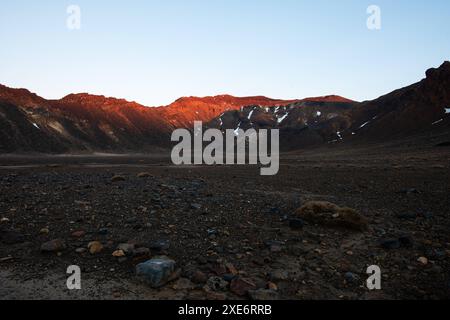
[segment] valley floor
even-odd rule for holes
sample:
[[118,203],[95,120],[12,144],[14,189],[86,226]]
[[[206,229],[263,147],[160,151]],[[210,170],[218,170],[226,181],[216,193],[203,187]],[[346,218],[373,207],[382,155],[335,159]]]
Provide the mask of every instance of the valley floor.
[[[409,148],[376,145],[363,148],[326,148],[304,152],[282,154],[279,175],[263,178],[255,166],[176,167],[171,165],[167,156],[86,156],[46,157],[0,156],[0,299],[243,299],[238,286],[255,290],[270,287],[275,290],[259,292],[269,298],[296,299],[441,299],[450,297],[450,151],[449,147]],[[368,219],[370,227],[367,232],[355,232],[306,223],[301,229],[292,229],[289,222],[297,208],[307,201],[326,201],[356,209]],[[175,280],[158,289],[151,289],[135,277],[135,264],[160,255],[170,256],[182,271]],[[150,249],[150,256],[137,255],[118,258],[111,256],[118,245],[127,242]],[[69,265],[79,265],[82,271],[82,291],[69,291],[66,287],[66,270]],[[377,264],[382,270],[382,291],[369,291],[366,287],[366,268]],[[67,247],[59,253],[42,254],[40,250],[42,244],[53,239],[62,239]],[[100,253],[92,254],[82,251],[93,241],[100,241],[105,248]],[[231,290],[228,282],[237,275],[249,282],[234,284]],[[124,181],[112,181],[112,176],[122,176]],[[141,172],[147,172],[146,177],[137,177]]]

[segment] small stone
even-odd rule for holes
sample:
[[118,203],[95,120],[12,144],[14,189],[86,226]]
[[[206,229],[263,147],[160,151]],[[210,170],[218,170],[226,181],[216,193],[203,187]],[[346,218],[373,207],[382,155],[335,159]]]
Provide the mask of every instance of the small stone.
[[169,249],[170,247],[170,241],[168,240],[159,240],[152,242],[149,246],[151,250],[161,251],[165,251]]
[[261,289],[257,290],[250,290],[248,293],[251,299],[255,301],[263,301],[278,300],[279,298],[279,296],[277,292],[273,290]]
[[427,265],[429,261],[426,257],[421,257],[417,260],[420,264],[424,265]]
[[409,248],[413,247],[414,244],[412,238],[408,236],[403,236],[399,238],[399,241],[402,247]]
[[228,286],[228,282],[227,282],[221,278],[216,276],[209,278],[206,287],[213,291],[224,291],[226,290]]
[[17,231],[11,230],[6,231],[0,230],[0,242],[1,242],[8,245],[12,245],[22,243],[25,241],[25,236]]
[[108,233],[108,229],[106,228],[101,228],[100,230],[99,228],[98,234],[101,235],[107,235]]
[[83,231],[79,230],[81,231],[76,231],[72,233],[72,237],[77,238],[79,238],[83,237],[86,233],[87,232]]
[[87,250],[86,248],[77,248],[75,251],[76,253],[81,254],[85,253]]
[[191,209],[198,210],[200,210],[202,207],[202,205],[197,203],[193,203],[189,206],[191,206]]
[[92,254],[96,254],[101,252],[103,249],[103,245],[98,241],[92,241],[94,242],[90,242],[88,245],[89,252]]
[[238,270],[234,267],[234,265],[230,263],[226,263],[225,266],[228,271],[229,272],[233,275],[237,275],[238,274]]
[[5,217],[1,219],[0,220],[1,223],[6,223],[10,222],[10,219],[9,219]]
[[256,289],[256,285],[248,279],[246,279],[241,277],[237,277],[231,282],[230,287],[230,291],[239,296],[246,296],[249,290],[254,290]]
[[125,177],[119,175],[115,175],[117,176],[114,176],[111,178],[111,182],[121,182],[126,181]]
[[138,248],[133,251],[133,256],[135,257],[139,257],[150,256],[151,252],[149,248],[143,247],[139,248]]
[[183,278],[179,278],[173,286],[173,289],[176,290],[191,290],[195,288],[195,286],[189,279]]
[[175,267],[176,265],[175,261],[165,257],[160,257],[162,258],[152,259],[148,261],[137,265],[136,268],[136,272],[137,276],[143,280],[149,285],[153,288],[157,288],[161,287],[167,283],[172,278],[175,271]]
[[278,290],[278,286],[274,283],[272,282],[268,282],[267,287],[269,290],[277,291]]
[[40,230],[40,234],[46,235],[50,233],[49,229],[47,228],[43,228]]
[[138,176],[136,177],[141,178],[148,178],[153,176],[149,173],[147,172],[142,172],[136,175]]
[[41,248],[41,252],[49,252],[47,253],[54,252],[58,252],[64,250],[66,247],[64,242],[60,239],[55,239],[42,244]]
[[135,245],[134,244],[126,243],[122,243],[117,246],[117,250],[123,251],[126,255],[132,255],[135,249]]
[[417,214],[415,213],[401,213],[396,215],[397,218],[403,220],[415,220],[417,218]]
[[126,255],[124,251],[122,250],[117,250],[113,252],[112,256],[115,257],[124,257]]
[[289,227],[294,230],[299,230],[303,228],[304,226],[304,221],[301,219],[292,219],[290,220],[289,221]]

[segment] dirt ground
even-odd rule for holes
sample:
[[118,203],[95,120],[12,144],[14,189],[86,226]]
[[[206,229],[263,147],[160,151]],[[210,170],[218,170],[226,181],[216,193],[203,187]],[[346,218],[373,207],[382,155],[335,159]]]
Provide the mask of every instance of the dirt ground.
[[[0,156],[0,299],[237,299],[256,298],[246,290],[258,291],[272,299],[447,299],[450,295],[450,169],[450,148],[404,148],[384,146],[359,148],[326,148],[304,152],[282,154],[279,174],[272,177],[261,177],[257,166],[172,166],[165,155],[89,156]],[[356,210],[367,218],[370,230],[357,232],[304,221],[304,227],[292,228],[295,210],[309,201],[327,201]],[[180,271],[174,279],[159,289],[152,289],[135,276],[135,265],[156,256],[167,256],[175,260]],[[71,265],[79,265],[82,271],[82,290],[71,291],[66,288],[66,268]],[[382,272],[382,289],[371,291],[366,287],[367,266],[378,265]],[[137,248],[149,248],[151,253],[118,257],[112,255],[120,243],[131,243]],[[66,246],[51,253],[41,253],[41,244],[60,238]],[[85,251],[91,241],[100,241],[104,250],[95,254]],[[237,279],[245,279],[244,283],[229,284]],[[123,181],[112,181],[113,176],[121,176]],[[144,172],[149,173],[144,177],[137,176]]]

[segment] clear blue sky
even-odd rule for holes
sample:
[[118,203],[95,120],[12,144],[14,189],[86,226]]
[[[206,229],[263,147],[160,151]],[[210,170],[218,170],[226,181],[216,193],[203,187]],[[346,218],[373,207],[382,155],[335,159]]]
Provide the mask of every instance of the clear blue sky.
[[[196,95],[201,96],[227,93],[240,96],[253,95],[264,95],[276,98],[297,98],[330,94],[337,94],[358,100],[370,99],[422,79],[426,69],[450,59],[450,0],[327,0],[132,0],[128,1],[84,0],[63,1],[59,0],[0,1],[0,83],[14,87],[25,87],[47,98],[59,98],[71,92],[85,92],[125,98],[151,106],[168,104],[180,96]],[[367,6],[375,4],[381,8],[382,26],[381,31],[371,31],[366,28]],[[81,31],[71,31],[66,28],[67,5],[78,4],[81,9]]]

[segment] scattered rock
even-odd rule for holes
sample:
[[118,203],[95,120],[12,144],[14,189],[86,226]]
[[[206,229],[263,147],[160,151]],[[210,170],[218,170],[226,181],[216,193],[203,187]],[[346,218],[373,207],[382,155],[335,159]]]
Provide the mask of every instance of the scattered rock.
[[399,238],[399,241],[402,247],[409,248],[413,247],[414,243],[410,236],[403,236]]
[[131,255],[133,254],[135,249],[135,245],[134,244],[126,243],[122,243],[117,246],[117,250],[119,251],[123,251],[125,255]]
[[269,290],[277,291],[278,290],[278,286],[274,283],[272,282],[268,282],[267,287]]
[[273,270],[273,271],[269,273],[269,278],[273,281],[284,281],[289,279],[289,272],[285,270],[279,269],[275,270]]
[[357,275],[351,272],[346,272],[348,273],[345,273],[344,277],[347,283],[353,284],[358,282],[360,281],[360,277]]
[[176,262],[166,257],[159,257],[140,264],[136,265],[136,272],[137,276],[143,280],[149,285],[153,288],[157,288],[161,287],[171,280],[175,271]]
[[208,279],[206,275],[206,274],[201,271],[197,270],[199,271],[196,271],[192,274],[191,279],[192,282],[198,284],[202,284],[206,283]]
[[258,289],[260,290],[252,290],[248,291],[248,293],[251,299],[255,301],[262,301],[279,300],[279,295],[276,291],[272,290],[262,289]]
[[147,172],[142,172],[136,175],[138,176],[136,177],[141,178],[148,178],[153,176],[149,173]]
[[115,257],[122,257],[126,256],[125,252],[122,250],[117,250],[113,252],[112,256]]
[[425,257],[421,257],[417,260],[420,264],[424,265],[428,265],[429,260]]
[[232,281],[230,285],[230,291],[239,296],[246,296],[249,290],[254,290],[256,289],[256,285],[248,279],[246,279],[242,277],[238,277],[233,280]]
[[3,244],[11,245],[23,243],[25,240],[25,236],[22,234],[16,231],[12,230],[5,230],[7,231],[0,230],[0,242],[5,243]]
[[296,211],[296,216],[311,223],[332,227],[338,227],[358,231],[367,231],[368,225],[367,219],[353,209],[344,207],[342,208],[330,202],[318,201],[312,201],[307,203]]
[[54,252],[59,252],[63,251],[66,247],[64,242],[60,239],[55,239],[50,241],[49,241],[41,245],[41,252],[51,253]]
[[122,176],[118,175],[115,175],[117,176],[113,176],[111,179],[111,182],[121,182],[126,181],[126,178]]
[[232,275],[236,275],[238,274],[238,270],[234,267],[234,265],[230,263],[226,263],[225,266],[228,272],[232,274]]
[[40,230],[40,234],[46,235],[50,233],[50,230],[47,228],[43,228]]
[[103,249],[104,248],[102,244],[98,241],[92,241],[94,242],[90,242],[88,245],[89,252],[92,254],[96,254],[100,253]]

